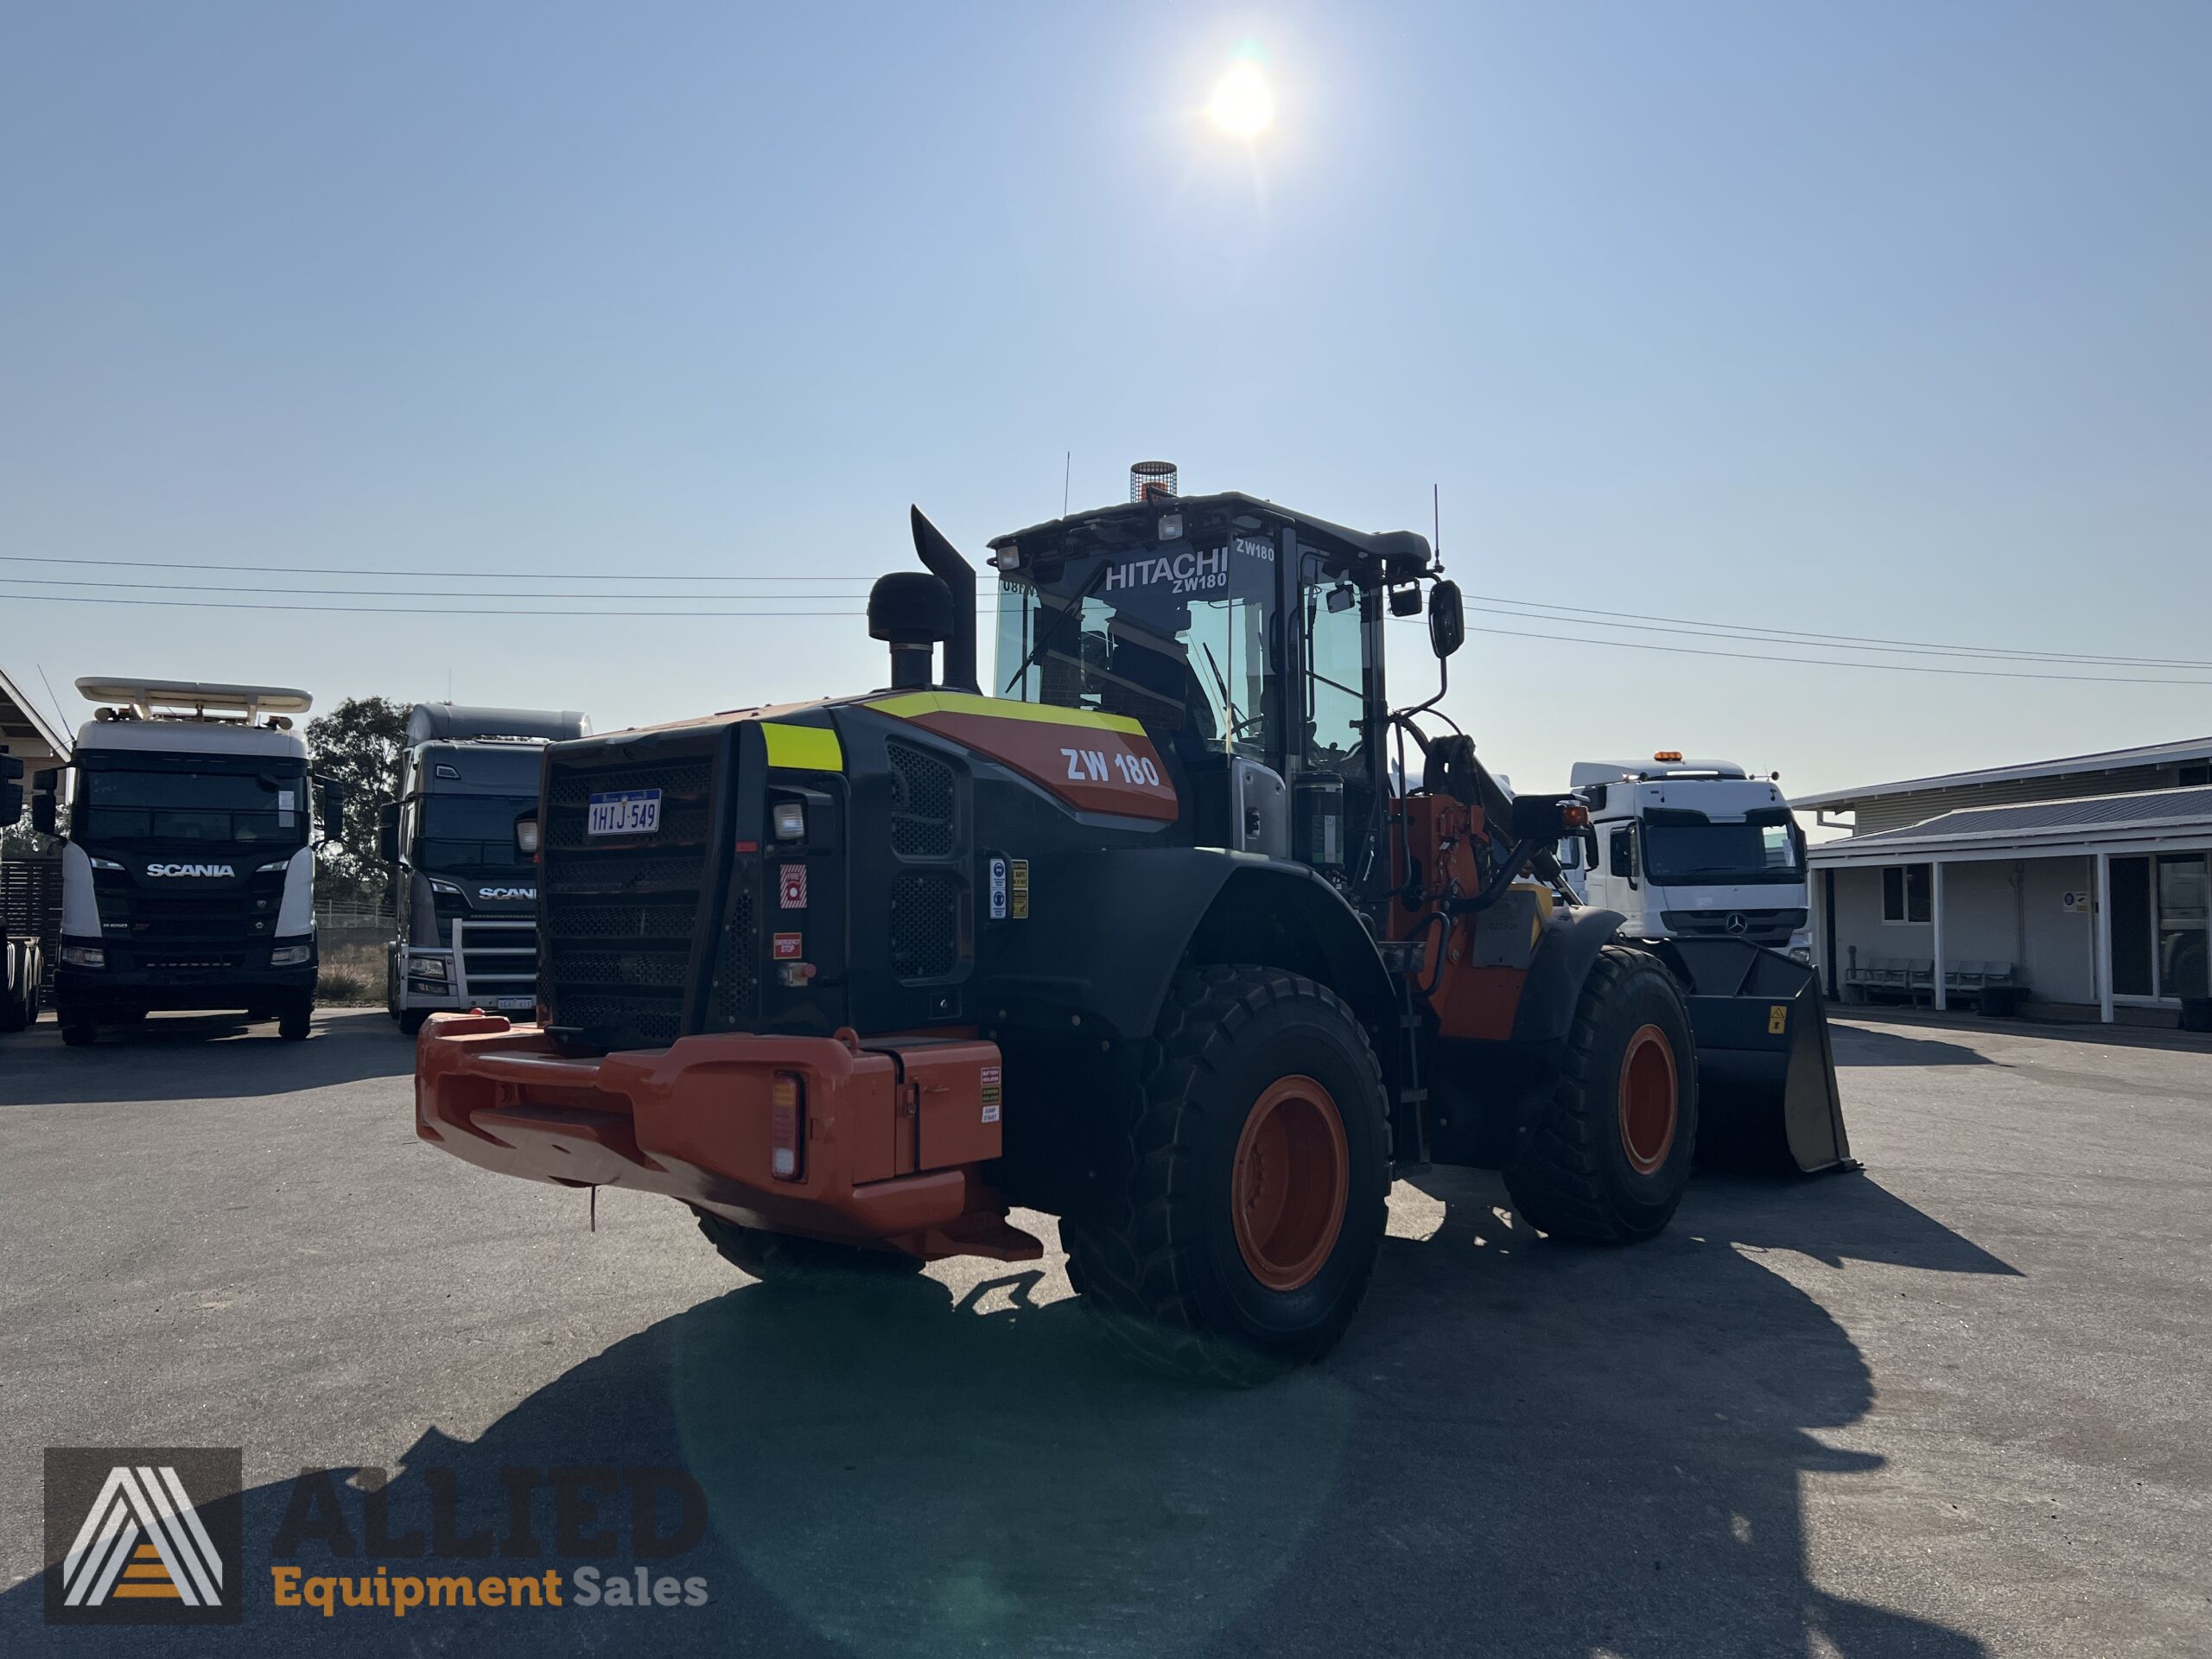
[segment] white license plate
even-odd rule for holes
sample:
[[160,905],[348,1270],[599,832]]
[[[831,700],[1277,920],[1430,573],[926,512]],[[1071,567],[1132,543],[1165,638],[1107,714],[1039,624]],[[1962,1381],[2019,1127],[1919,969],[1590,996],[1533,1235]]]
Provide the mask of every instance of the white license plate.
[[588,797],[587,832],[590,836],[656,834],[659,826],[661,792],[658,789],[594,793]]
[[497,1010],[501,1012],[514,1011],[533,1012],[535,1008],[534,998],[527,996],[508,996],[497,999]]

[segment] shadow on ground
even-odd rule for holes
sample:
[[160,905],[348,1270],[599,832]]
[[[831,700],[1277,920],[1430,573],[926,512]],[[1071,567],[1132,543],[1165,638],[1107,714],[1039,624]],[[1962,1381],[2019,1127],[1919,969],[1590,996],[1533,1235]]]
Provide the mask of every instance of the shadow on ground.
[[[499,1653],[555,1648],[890,1655],[1358,1652],[1590,1656],[1978,1655],[1967,1636],[1820,1588],[1808,1578],[1802,1489],[1807,1475],[1878,1467],[1878,1459],[1823,1443],[1867,1411],[1873,1383],[1859,1350],[1817,1302],[1732,1246],[1738,1242],[1975,1274],[2011,1269],[1863,1178],[1700,1183],[1672,1234],[1639,1249],[1584,1250],[1541,1242],[1514,1223],[1493,1180],[1452,1173],[1424,1184],[1446,1206],[1433,1237],[1389,1241],[1367,1309],[1327,1364],[1245,1394],[1193,1390],[1127,1370],[1102,1349],[1075,1301],[1031,1302],[1040,1274],[1012,1269],[956,1300],[936,1279],[852,1283],[827,1290],[747,1284],[615,1344],[528,1397],[471,1443],[430,1432],[410,1450],[388,1492],[391,1531],[429,1526],[430,1470],[454,1470],[462,1529],[508,1529],[503,1469],[682,1465],[709,1496],[712,1535],[658,1571],[706,1579],[712,1600],[702,1608],[461,1613],[278,1611],[270,1605],[270,1548],[291,1491],[288,1480],[246,1494],[245,1628],[198,1635],[209,1651],[404,1646]],[[41,1635],[36,1580],[0,1599],[0,1630]],[[307,1573],[375,1571],[315,1544],[296,1558]],[[543,1560],[463,1564],[460,1570],[541,1571]],[[174,1645],[118,1630],[105,1650]],[[426,1399],[436,1398],[435,1361],[416,1355]],[[540,1541],[554,1536],[550,1496],[535,1510]],[[361,1535],[360,1493],[346,1492],[353,1534]]]
[[1911,1036],[1890,1029],[1864,1027],[1837,1022],[1831,1026],[1834,1061],[1837,1067],[1984,1065],[1995,1063],[1969,1046],[1936,1038]]
[[82,1103],[246,1098],[385,1077],[412,1077],[415,1048],[382,1011],[343,1008],[322,1011],[305,1041],[285,1042],[273,1020],[249,1023],[239,1014],[157,1014],[136,1025],[102,1027],[98,1042],[80,1050],[65,1046],[49,1015],[29,1031],[7,1039],[5,1071],[0,1071],[0,1104],[41,1104],[58,1100]]

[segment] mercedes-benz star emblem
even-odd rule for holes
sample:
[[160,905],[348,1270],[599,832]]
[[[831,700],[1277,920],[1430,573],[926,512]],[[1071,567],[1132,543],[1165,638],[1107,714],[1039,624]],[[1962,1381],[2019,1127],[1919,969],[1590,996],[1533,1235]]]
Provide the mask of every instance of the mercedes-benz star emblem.
[[1726,930],[1731,935],[1740,936],[1745,932],[1748,925],[1746,918],[1741,912],[1733,912],[1728,916],[1726,925]]

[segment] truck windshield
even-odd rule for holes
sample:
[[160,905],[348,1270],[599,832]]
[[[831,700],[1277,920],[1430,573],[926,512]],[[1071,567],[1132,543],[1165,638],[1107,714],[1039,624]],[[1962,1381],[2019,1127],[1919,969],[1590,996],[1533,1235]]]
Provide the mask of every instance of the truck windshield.
[[517,817],[537,808],[537,797],[430,797],[423,802],[416,862],[421,868],[435,871],[509,868],[531,865],[531,857],[517,850],[513,831]]
[[1130,716],[1166,734],[1186,755],[1208,749],[1262,755],[1266,747],[1266,642],[1274,586],[1274,543],[1263,538],[1235,536],[1211,546],[1180,540],[1071,558],[1001,577],[994,695]]
[[1643,827],[1645,869],[1649,880],[1662,885],[1693,882],[1720,884],[1802,880],[1803,872],[1796,836],[1789,824],[1745,823],[1689,824],[1647,823]]
[[308,819],[304,775],[282,776],[269,772],[200,772],[87,766],[82,769],[72,838],[89,842],[251,843],[293,848],[306,844]]

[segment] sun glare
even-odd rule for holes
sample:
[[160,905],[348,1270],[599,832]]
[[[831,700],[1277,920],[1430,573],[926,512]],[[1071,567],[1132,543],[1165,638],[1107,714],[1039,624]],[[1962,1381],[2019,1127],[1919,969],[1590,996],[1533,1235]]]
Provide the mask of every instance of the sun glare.
[[1274,111],[1274,97],[1257,66],[1249,60],[1240,60],[1233,64],[1219,80],[1208,106],[1209,118],[1221,131],[1232,137],[1249,139],[1255,137],[1271,124]]

